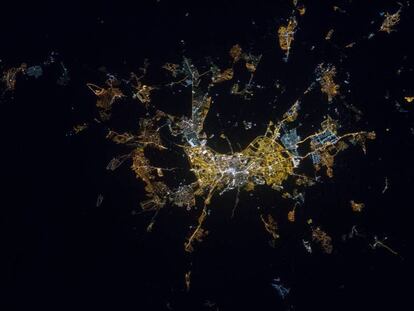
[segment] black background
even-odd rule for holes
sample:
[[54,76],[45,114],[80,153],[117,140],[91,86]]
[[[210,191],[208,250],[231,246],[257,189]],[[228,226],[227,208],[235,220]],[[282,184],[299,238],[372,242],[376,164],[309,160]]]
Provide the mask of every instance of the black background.
[[[277,29],[292,13],[291,1],[246,2],[234,1],[194,1],[189,3],[162,0],[157,1],[43,2],[2,5],[0,64],[3,69],[25,62],[31,65],[42,63],[51,52],[57,52],[69,71],[71,82],[65,88],[56,84],[58,73],[51,70],[38,79],[20,78],[14,92],[2,94],[1,114],[4,191],[2,207],[3,252],[5,273],[4,310],[169,310],[291,310],[398,310],[408,303],[411,221],[409,216],[412,194],[413,127],[412,106],[403,101],[404,96],[414,95],[412,63],[413,9],[405,5],[397,32],[391,34],[379,33],[369,41],[364,37],[380,28],[382,11],[395,12],[399,6],[391,1],[336,1],[347,13],[334,12],[331,5],[306,1],[307,13],[301,18],[289,61],[283,62],[276,35]],[[347,130],[376,130],[377,139],[369,143],[366,157],[358,147],[349,148],[337,158],[334,178],[306,190],[306,204],[298,215],[301,224],[310,216],[334,238],[334,253],[326,256],[315,248],[312,255],[305,253],[301,240],[310,238],[304,226],[280,219],[281,238],[275,248],[268,247],[268,237],[260,221],[258,207],[285,216],[290,207],[273,192],[261,189],[252,196],[242,192],[235,219],[230,219],[235,193],[231,192],[215,199],[206,225],[211,233],[192,255],[184,254],[183,245],[189,226],[196,221],[197,214],[173,207],[162,211],[152,234],[144,232],[151,215],[135,215],[143,195],[142,184],[136,180],[127,165],[112,173],[104,169],[111,157],[123,152],[104,140],[105,129],[95,124],[78,136],[66,136],[73,125],[90,120],[96,115],[95,98],[85,86],[87,82],[102,83],[105,79],[104,71],[126,77],[142,65],[145,58],[156,67],[168,61],[179,62],[184,55],[202,63],[205,56],[226,58],[229,48],[236,43],[264,57],[257,74],[258,83],[270,86],[277,78],[287,89],[275,104],[268,105],[270,95],[264,92],[250,102],[216,101],[207,120],[207,133],[225,132],[231,140],[243,146],[265,129],[269,119],[277,119],[314,78],[314,69],[321,61],[335,64],[342,80],[350,72],[350,86],[340,85],[348,100],[364,113],[360,121],[355,123],[349,110],[344,121]],[[333,110],[322,95],[316,92],[304,105],[308,116],[301,123],[317,125],[322,115]],[[132,104],[114,111],[113,127],[133,128],[141,111]],[[189,102],[178,98],[160,104],[167,111],[189,113]],[[387,243],[401,255],[397,257],[384,249],[372,250],[368,244],[375,235],[388,238]],[[269,283],[277,277],[292,291],[283,300]],[[368,236],[343,242],[340,238],[355,224]],[[355,216],[349,209],[351,199],[366,203],[364,213]],[[258,124],[250,131],[232,127],[233,122],[244,120]],[[192,269],[191,291],[185,292],[184,273]],[[335,29],[331,42],[323,39],[331,27]],[[95,207],[98,194],[105,196],[102,205]],[[389,179],[389,189],[382,195],[385,177]],[[225,146],[214,140],[210,143],[219,150]],[[351,49],[342,48],[353,40],[358,43]],[[131,108],[137,116],[124,117]],[[406,112],[400,112],[394,101],[399,102]],[[214,121],[216,112],[221,114],[220,123]],[[206,301],[214,301],[215,307],[205,306]]]

